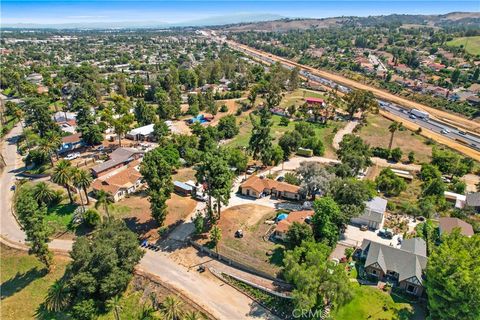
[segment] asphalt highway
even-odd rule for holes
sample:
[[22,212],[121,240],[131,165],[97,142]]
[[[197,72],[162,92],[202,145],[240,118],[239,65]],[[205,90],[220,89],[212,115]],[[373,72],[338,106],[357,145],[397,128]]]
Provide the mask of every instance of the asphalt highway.
[[[442,135],[473,150],[480,151],[480,136],[467,132],[461,130],[448,124],[431,118],[429,119],[417,117],[411,117],[410,110],[399,105],[378,99],[377,99],[382,110],[389,112],[421,127]],[[327,87],[334,88],[343,93],[347,93],[352,90],[348,87],[337,83],[331,80],[323,78],[313,74],[307,70],[300,68],[300,75],[308,79],[319,83]],[[257,53],[253,51],[247,50],[241,47],[234,46],[236,49],[265,62],[270,63],[275,63],[275,60],[263,55]],[[287,63],[281,62],[284,67],[291,70],[293,66]]]

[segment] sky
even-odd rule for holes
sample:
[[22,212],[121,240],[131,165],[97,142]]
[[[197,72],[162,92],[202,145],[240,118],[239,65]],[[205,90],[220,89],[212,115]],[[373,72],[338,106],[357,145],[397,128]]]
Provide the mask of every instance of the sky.
[[245,16],[264,15],[272,15],[293,18],[320,18],[338,16],[359,16],[378,15],[395,13],[404,14],[440,14],[456,11],[480,12],[480,1],[460,1],[450,0],[438,1],[416,0],[392,0],[388,1],[378,0],[369,1],[349,0],[323,1],[319,0],[301,1],[256,1],[252,0],[244,1],[223,0],[219,1],[164,1],[160,0],[138,1],[110,1],[100,0],[78,1],[71,0],[61,1],[42,0],[38,1],[16,0],[1,0],[1,24],[27,23],[44,24],[124,22],[151,22],[175,24],[224,16],[230,16],[241,15]]

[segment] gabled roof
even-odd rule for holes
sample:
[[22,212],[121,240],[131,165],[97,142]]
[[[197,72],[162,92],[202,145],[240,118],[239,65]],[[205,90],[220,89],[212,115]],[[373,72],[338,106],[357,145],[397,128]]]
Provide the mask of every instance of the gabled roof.
[[466,236],[473,236],[474,233],[472,225],[462,220],[457,218],[448,217],[444,217],[439,219],[439,227],[441,234],[446,233],[446,234],[450,233],[454,230],[452,229],[458,228],[460,229],[460,233]]
[[402,242],[401,249],[419,255],[423,256],[427,256],[426,248],[426,244],[425,241],[421,238],[410,238],[412,239],[407,239]]
[[75,143],[81,142],[81,133],[77,133],[63,137],[62,138],[62,143],[66,144]]
[[266,178],[261,178],[257,176],[252,176],[244,182],[241,186],[243,188],[249,188],[259,193],[263,192],[266,189],[276,189],[277,191],[295,193],[299,192],[300,187],[283,182],[278,181]]
[[91,170],[97,174],[105,171],[117,166],[117,165],[128,161],[133,155],[144,153],[138,149],[132,148],[118,148],[110,154],[110,160],[104,162],[94,166]]
[[388,201],[387,200],[380,197],[376,196],[369,201],[365,203],[367,209],[372,210],[378,212],[384,213],[386,210]]
[[276,225],[275,231],[281,232],[285,232],[289,230],[290,225],[296,222],[300,223],[304,223],[306,218],[308,217],[312,217],[315,211],[311,210],[304,210],[302,211],[293,211],[288,214],[287,218],[278,222],[277,227]]
[[103,190],[113,195],[123,188],[128,188],[134,185],[143,176],[133,167],[129,167],[105,178],[95,179],[92,184],[92,188],[95,190]]
[[384,273],[388,271],[395,271],[399,276],[398,281],[400,282],[413,277],[416,277],[421,284],[422,282],[422,271],[426,268],[427,258],[423,253],[426,252],[426,245],[423,239],[415,238],[414,241],[409,241],[405,247],[397,248],[368,240],[364,239],[361,246],[362,250],[367,253],[367,258],[365,263],[365,267],[377,264],[379,265]]

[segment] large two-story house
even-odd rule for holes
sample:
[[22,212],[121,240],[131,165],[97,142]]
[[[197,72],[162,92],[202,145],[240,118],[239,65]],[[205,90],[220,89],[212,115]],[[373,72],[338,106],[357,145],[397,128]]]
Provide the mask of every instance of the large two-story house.
[[405,239],[399,249],[395,247],[364,239],[362,243],[360,257],[365,260],[365,272],[381,281],[389,282],[408,293],[417,296],[421,296],[424,290],[423,283],[423,272],[427,264],[426,243],[422,238]]

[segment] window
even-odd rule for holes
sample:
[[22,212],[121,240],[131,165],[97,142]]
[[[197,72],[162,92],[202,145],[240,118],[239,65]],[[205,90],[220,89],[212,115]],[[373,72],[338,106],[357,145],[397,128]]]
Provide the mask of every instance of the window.
[[377,275],[377,272],[374,268],[371,273],[375,275]]
[[416,287],[412,285],[408,285],[406,290],[408,293],[415,294],[417,291],[417,287]]

